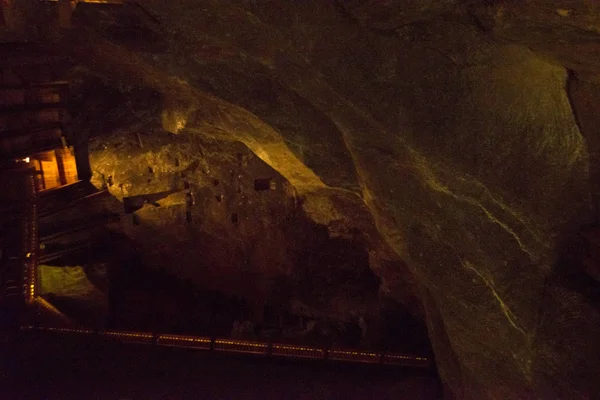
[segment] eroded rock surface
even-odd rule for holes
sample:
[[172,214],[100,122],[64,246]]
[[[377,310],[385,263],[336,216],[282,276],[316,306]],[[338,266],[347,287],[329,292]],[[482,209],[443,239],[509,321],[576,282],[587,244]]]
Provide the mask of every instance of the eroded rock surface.
[[[371,244],[373,261],[390,249],[407,264],[419,286],[440,373],[456,397],[469,399],[594,398],[600,390],[596,379],[600,349],[596,338],[600,323],[598,285],[563,254],[578,229],[597,218],[597,137],[594,109],[600,105],[592,82],[597,78],[599,10],[593,2],[556,1],[496,2],[427,1],[420,3],[353,1],[296,3],[210,0],[204,2],[147,0],[139,3],[154,17],[160,40],[150,35],[140,48],[96,30],[70,38],[65,49],[114,84],[150,88],[164,98],[163,127],[174,134],[240,141],[284,178],[302,198],[305,213],[334,232],[337,226],[357,227]],[[371,263],[385,282],[399,282],[385,255]]]
[[[364,318],[369,333],[363,340],[363,345],[380,348],[386,338],[386,322],[380,312],[386,311],[389,297],[402,301],[406,322],[422,319],[423,312],[417,301],[416,285],[407,274],[406,268],[382,241],[367,241],[357,226],[339,221],[328,226],[317,224],[302,211],[303,197],[280,175],[252,153],[241,142],[215,140],[206,135],[174,135],[152,126],[141,109],[153,107],[140,96],[132,93],[128,101],[136,100],[139,119],[120,112],[126,105],[121,103],[100,105],[96,96],[96,107],[104,109],[107,115],[102,126],[120,125],[120,129],[89,139],[90,161],[93,172],[92,182],[99,188],[105,188],[124,204],[116,211],[122,214],[124,233],[136,252],[141,255],[142,264],[180,278],[203,290],[209,290],[244,299],[249,304],[249,319],[256,323],[263,322],[263,310],[271,309],[342,327]],[[410,335],[424,335],[424,324]],[[186,194],[187,189],[192,193],[193,203],[189,204]],[[413,348],[415,343],[422,347],[425,341],[411,339]],[[378,276],[394,276],[382,282]],[[134,317],[122,319],[130,325]],[[385,272],[385,268],[394,270],[394,275]]]

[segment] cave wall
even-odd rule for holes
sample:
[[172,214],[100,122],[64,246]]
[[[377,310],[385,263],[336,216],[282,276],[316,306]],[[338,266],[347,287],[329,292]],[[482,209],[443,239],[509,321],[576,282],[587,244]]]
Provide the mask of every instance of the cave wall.
[[[241,1],[205,1],[201,9],[191,0],[169,4],[156,0],[142,2],[161,25],[162,37],[172,52],[140,50],[92,32],[72,38],[67,51],[113,81],[150,88],[167,99],[164,112],[176,118],[162,127],[183,136],[207,135],[216,140],[239,140],[291,184],[302,199],[304,213],[333,232],[340,226],[355,227],[365,235],[372,250],[392,251],[405,262],[387,268],[379,264],[382,281],[406,264],[419,285],[440,373],[458,398],[593,398],[599,390],[594,378],[600,351],[594,338],[600,325],[598,299],[590,294],[597,287],[563,259],[564,248],[580,226],[595,221],[597,163],[593,109],[598,105],[593,86],[597,49],[597,7],[588,1],[584,6],[571,1],[541,2],[429,2],[427,8],[390,2],[383,6],[368,2],[308,2],[296,5]],[[145,207],[142,211],[149,221],[155,209]]]
[[600,130],[599,117],[596,111],[600,100],[600,88],[598,83],[587,81],[572,73],[568,81],[567,90],[574,116],[576,120],[581,133],[584,138],[588,148],[589,157],[590,185],[595,217],[597,218],[599,214],[598,209],[600,205],[598,197],[600,192],[599,188],[600,180],[598,175],[600,172]]
[[[549,377],[567,362],[585,365],[590,347],[574,348],[569,360],[561,356],[560,343],[575,329],[579,330],[574,346],[582,335],[591,340],[598,322],[596,313],[576,291],[562,287],[555,271],[561,242],[577,228],[591,218],[587,147],[579,131],[565,90],[567,71],[523,47],[491,42],[473,27],[465,29],[459,16],[454,22],[443,19],[439,27],[408,27],[401,44],[366,34],[355,42],[344,40],[346,54],[333,50],[335,41],[317,41],[309,54],[286,46],[283,38],[258,21],[230,35],[230,44],[246,50],[246,59],[235,58],[227,63],[240,69],[264,71],[318,108],[336,125],[321,140],[341,137],[358,173],[361,193],[385,239],[409,265],[433,298],[434,309],[428,314],[431,319],[439,318],[452,351],[446,353],[460,363],[465,398],[487,396],[507,398],[554,390],[566,396],[586,380],[575,383],[566,377],[562,388]],[[396,57],[396,69],[382,82],[372,81],[368,72],[388,61],[390,53]],[[210,24],[215,31],[225,30],[225,20],[243,20],[242,14],[231,8]],[[559,318],[558,310],[571,316],[575,310],[588,310],[579,317],[548,325],[548,316]],[[204,24],[191,25],[192,16],[176,20],[182,31],[197,32]],[[454,361],[439,356],[440,370],[445,375]],[[442,40],[437,29],[452,30],[455,36]],[[368,46],[368,65],[357,64]],[[423,55],[418,46],[436,49]],[[286,138],[286,131],[273,124],[279,134]],[[162,16],[178,12],[156,9]],[[251,134],[239,140],[261,140]],[[384,95],[377,89],[390,85]],[[245,82],[230,78],[242,88]],[[351,38],[357,28],[348,27]],[[318,64],[325,77],[314,70]],[[324,33],[317,28],[313,37]],[[394,103],[400,110],[389,110]]]
[[[175,136],[161,130],[136,134],[120,130],[95,137],[90,142],[90,161],[94,174],[92,181],[98,188],[106,188],[123,203],[120,213],[124,212],[131,199],[137,199],[136,212],[122,214],[125,235],[147,267],[163,269],[200,287],[244,298],[251,304],[252,320],[260,322],[265,304],[292,311],[294,304],[302,304],[301,315],[317,318],[327,317],[340,322],[349,321],[376,311],[380,303],[380,281],[369,267],[369,254],[360,232],[343,227],[331,238],[326,227],[315,224],[302,211],[300,197],[285,179],[259,159],[240,142],[222,142],[191,136]],[[193,194],[194,205],[186,207],[185,185],[187,181]]]

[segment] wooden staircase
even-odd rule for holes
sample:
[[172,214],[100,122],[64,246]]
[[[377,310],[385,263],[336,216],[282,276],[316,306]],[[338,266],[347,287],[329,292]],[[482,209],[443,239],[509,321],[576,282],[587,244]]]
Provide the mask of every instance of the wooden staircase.
[[37,265],[37,206],[35,178],[30,168],[17,169],[0,171],[0,202],[6,210],[10,205],[11,212],[0,214],[0,221],[2,228],[0,236],[0,329],[18,329],[21,315],[25,308],[25,304],[34,295],[35,287],[35,269]]
[[[0,250],[0,331],[6,327],[16,328],[34,314],[38,320],[42,314],[46,320],[66,322],[65,317],[37,294],[37,266],[39,262],[58,262],[71,256],[85,254],[111,242],[107,225],[119,221],[119,215],[111,211],[111,203],[116,201],[108,192],[97,190],[87,179],[88,173],[80,174],[81,170],[89,171],[86,139],[67,129],[69,122],[68,102],[69,84],[63,77],[73,63],[67,57],[56,55],[39,43],[7,42],[0,41]],[[54,170],[45,169],[44,164],[51,165]],[[54,179],[54,185],[48,185]]]
[[100,248],[110,243],[110,225],[120,222],[120,214],[116,211],[120,205],[106,190],[97,190],[89,181],[80,181],[75,184],[44,192],[40,196],[40,207],[39,226],[40,242],[42,247],[39,258],[39,263],[46,263],[68,256]]
[[[0,63],[0,161],[6,162],[39,152],[66,147],[68,141],[64,129],[64,124],[68,117],[67,103],[68,99],[68,82],[56,79],[64,65],[54,66],[47,63],[46,55],[36,44],[16,43],[1,43],[0,49],[3,59]],[[39,65],[40,58],[46,62]]]

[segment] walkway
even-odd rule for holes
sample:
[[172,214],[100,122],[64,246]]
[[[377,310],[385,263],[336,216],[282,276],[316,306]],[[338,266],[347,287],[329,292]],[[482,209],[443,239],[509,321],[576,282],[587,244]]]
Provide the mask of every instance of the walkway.
[[190,351],[189,349],[143,345],[126,345],[110,340],[96,340],[83,335],[71,336],[46,332],[22,332],[21,341],[13,343],[7,379],[0,387],[0,398],[25,400],[138,399],[193,399],[198,400],[227,399],[262,400],[266,399],[309,400],[356,399],[441,400],[440,382],[431,370],[378,365],[300,360],[259,356],[247,356],[205,351]]
[[390,365],[426,369],[431,367],[430,359],[423,357],[405,354],[389,353],[378,353],[358,350],[342,349],[330,349],[287,344],[258,342],[193,336],[125,331],[97,331],[85,329],[79,329],[44,327],[23,326],[21,330],[28,331],[33,330],[52,334],[94,337],[99,340],[115,340],[125,343],[155,346],[185,348],[209,352],[252,355],[266,357],[276,357],[292,359],[302,359],[325,360],[369,364]]
[[[22,204],[24,208],[18,230],[9,236],[18,241],[10,244],[16,252],[5,254],[9,262],[3,266],[3,300],[8,300],[7,295],[19,300],[21,304],[29,304],[33,308],[55,316],[54,320],[60,327],[24,325],[21,330],[33,330],[55,334],[93,337],[98,340],[111,339],[126,343],[166,347],[178,347],[211,352],[297,359],[327,360],[357,363],[389,365],[418,368],[430,368],[430,360],[425,357],[404,354],[371,352],[354,349],[332,349],[289,344],[258,342],[194,336],[175,335],[164,333],[125,331],[97,331],[86,329],[63,328],[70,324],[64,315],[38,296],[37,291],[37,267],[39,242],[38,225],[38,196],[33,173],[27,171],[19,173],[23,199]],[[18,316],[18,309],[7,307],[6,301],[3,307],[9,315]],[[36,317],[36,323],[41,323],[40,319]],[[13,178],[12,183],[18,182]]]

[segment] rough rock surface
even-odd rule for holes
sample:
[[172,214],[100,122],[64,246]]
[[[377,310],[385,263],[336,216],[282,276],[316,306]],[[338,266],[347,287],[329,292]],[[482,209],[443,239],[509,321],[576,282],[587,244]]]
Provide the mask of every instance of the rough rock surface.
[[39,282],[39,292],[41,296],[51,301],[53,305],[58,307],[70,317],[77,318],[78,322],[101,329],[105,324],[108,313],[108,296],[105,276],[105,270],[102,265],[84,268],[80,266],[60,266],[40,265],[38,270]]
[[[368,315],[374,329],[378,323],[376,316],[384,298],[393,297],[405,304],[404,308],[421,319],[423,314],[417,299],[417,289],[400,260],[381,241],[367,244],[362,233],[351,225],[337,222],[328,227],[314,223],[302,210],[302,199],[288,181],[252,153],[241,142],[210,139],[210,135],[174,135],[161,129],[157,117],[157,98],[147,91],[133,90],[127,94],[112,90],[80,69],[71,73],[72,93],[78,100],[72,111],[76,126],[84,127],[93,134],[89,144],[92,184],[106,189],[124,204],[114,211],[122,213],[125,234],[142,257],[145,265],[163,269],[200,287],[244,298],[250,302],[254,321],[260,322],[264,304],[292,311],[293,304],[302,304],[302,315],[345,323]],[[396,270],[382,285],[375,274],[382,275],[385,268]],[[193,194],[194,204],[186,205],[186,184]],[[100,121],[91,114],[104,115]]]
[[[597,218],[598,174],[597,89],[600,31],[598,3],[590,1],[431,1],[415,2],[335,1],[290,2],[217,0],[168,2],[149,0],[140,2],[153,19],[144,23],[159,34],[135,44],[97,28],[64,39],[65,48],[114,84],[147,87],[161,94],[163,127],[173,133],[240,141],[289,182],[303,200],[303,210],[317,222],[331,227],[351,225],[365,234],[375,252],[388,247],[409,266],[419,286],[440,373],[456,397],[470,399],[595,398],[600,391],[596,377],[600,361],[598,283],[587,276],[569,254],[576,231]],[[382,267],[379,271],[384,281],[395,272]]]

